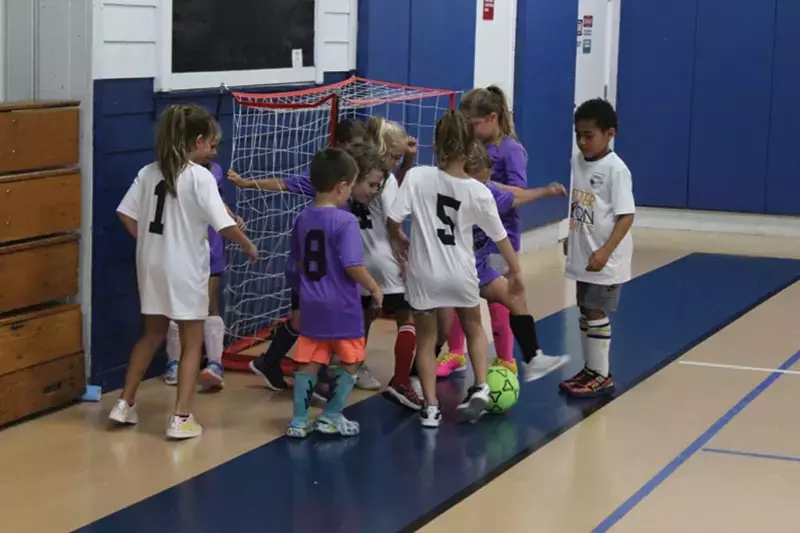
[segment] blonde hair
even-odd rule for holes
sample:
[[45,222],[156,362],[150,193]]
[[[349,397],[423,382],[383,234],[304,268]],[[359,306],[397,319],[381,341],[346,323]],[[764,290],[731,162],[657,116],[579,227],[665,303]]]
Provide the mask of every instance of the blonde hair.
[[407,135],[403,127],[398,123],[387,119],[381,116],[374,115],[367,121],[366,128],[366,133],[368,140],[374,144],[381,156],[385,156],[390,153],[391,149],[406,142]]
[[440,167],[461,159],[467,161],[472,153],[475,142],[474,127],[472,123],[460,110],[447,110],[437,122],[435,128],[435,146],[436,154]]
[[173,196],[177,196],[177,179],[188,163],[190,153],[194,148],[194,144],[198,136],[211,140],[220,134],[220,128],[214,119],[204,108],[194,105],[173,105],[166,108],[159,119],[156,138],[156,162],[163,176],[167,193]]
[[465,170],[469,175],[474,176],[485,170],[491,170],[492,166],[492,163],[488,153],[483,143],[475,142],[472,147],[471,153],[465,166]]
[[471,117],[484,117],[493,113],[497,114],[499,126],[503,137],[510,137],[516,141],[520,142],[516,132],[512,113],[508,105],[508,102],[505,94],[501,88],[495,85],[492,85],[485,88],[476,88],[469,91],[462,97],[460,105],[461,110]]

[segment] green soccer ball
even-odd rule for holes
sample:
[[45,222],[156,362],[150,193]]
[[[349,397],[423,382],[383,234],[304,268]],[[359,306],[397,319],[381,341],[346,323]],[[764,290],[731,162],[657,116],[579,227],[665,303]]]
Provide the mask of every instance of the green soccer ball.
[[486,411],[493,413],[500,413],[505,412],[512,408],[518,401],[520,390],[520,386],[517,376],[506,368],[501,366],[491,366],[488,370],[487,381],[490,391],[490,401]]

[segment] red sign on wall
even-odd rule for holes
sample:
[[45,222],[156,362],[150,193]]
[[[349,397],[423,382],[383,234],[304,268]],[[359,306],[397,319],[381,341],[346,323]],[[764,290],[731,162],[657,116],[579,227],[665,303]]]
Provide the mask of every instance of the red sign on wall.
[[490,21],[494,20],[494,8],[495,0],[483,0],[483,17],[482,17],[484,21]]

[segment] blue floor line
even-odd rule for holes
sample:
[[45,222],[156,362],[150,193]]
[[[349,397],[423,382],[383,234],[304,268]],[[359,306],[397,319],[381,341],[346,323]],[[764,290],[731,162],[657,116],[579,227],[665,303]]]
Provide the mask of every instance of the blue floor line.
[[766,459],[793,462],[800,462],[800,457],[752,452],[724,449],[706,447],[701,450],[704,452],[719,454],[745,457]]
[[[783,374],[779,372],[773,372],[743,398],[731,409],[720,418],[705,432],[682,452],[596,527],[592,533],[602,533],[608,531],[640,503],[654,490],[671,476],[681,466],[708,443],[713,437],[736,417],[748,405],[777,381]],[[797,352],[783,363],[778,370],[787,370],[800,359],[800,352]]]

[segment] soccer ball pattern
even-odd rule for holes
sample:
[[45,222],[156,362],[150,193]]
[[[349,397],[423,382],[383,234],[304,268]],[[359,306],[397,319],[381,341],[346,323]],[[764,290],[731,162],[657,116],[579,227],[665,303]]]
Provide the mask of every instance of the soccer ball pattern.
[[516,404],[519,397],[520,387],[517,376],[506,368],[501,366],[491,366],[488,370],[487,381],[490,391],[490,402],[487,411],[491,413],[501,413],[509,410]]

